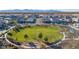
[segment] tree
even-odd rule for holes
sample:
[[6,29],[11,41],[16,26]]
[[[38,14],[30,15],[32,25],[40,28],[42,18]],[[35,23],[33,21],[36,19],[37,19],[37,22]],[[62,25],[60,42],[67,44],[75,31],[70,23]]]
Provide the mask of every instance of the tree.
[[41,39],[43,37],[42,33],[39,33],[38,37]]
[[29,36],[26,34],[25,33],[24,38],[27,38]]
[[45,37],[44,40],[47,41],[48,41],[48,37]]
[[17,27],[13,29],[16,33],[21,31],[19,29],[19,27],[18,29]]
[[8,33],[8,35],[12,36],[12,33]]

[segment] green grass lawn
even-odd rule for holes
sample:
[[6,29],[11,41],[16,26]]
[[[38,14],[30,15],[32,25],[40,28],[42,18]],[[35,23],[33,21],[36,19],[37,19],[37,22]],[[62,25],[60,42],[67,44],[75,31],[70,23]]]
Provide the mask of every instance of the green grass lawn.
[[[17,32],[14,32],[16,31],[12,30],[9,32],[13,35],[12,36],[8,35],[10,37],[16,40],[16,41],[23,42],[31,42],[35,40],[38,40],[45,41],[44,38],[47,37],[48,38],[47,42],[53,42],[57,40],[62,39],[63,35],[61,34],[60,33],[61,29],[59,27],[53,26],[30,26],[32,27],[28,27],[23,29],[18,29],[21,31]],[[38,37],[40,32],[41,34],[42,32],[42,38],[40,38]],[[26,39],[24,36],[26,33],[28,37]]]

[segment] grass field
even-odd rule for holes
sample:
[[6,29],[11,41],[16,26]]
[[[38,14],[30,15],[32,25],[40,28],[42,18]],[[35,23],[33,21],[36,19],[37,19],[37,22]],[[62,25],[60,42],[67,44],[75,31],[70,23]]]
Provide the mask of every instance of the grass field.
[[[53,26],[30,26],[32,27],[22,28],[24,29],[19,29],[19,32],[14,32],[16,31],[12,30],[9,32],[13,35],[8,35],[9,37],[15,39],[16,41],[23,42],[31,42],[35,40],[38,40],[45,41],[44,38],[46,37],[47,38],[47,42],[51,42],[50,43],[60,39],[62,39],[63,35],[61,34],[60,33],[61,29],[59,27]],[[40,38],[38,37],[41,32],[42,36],[41,34],[42,37]],[[24,35],[27,34],[27,37],[25,39]]]

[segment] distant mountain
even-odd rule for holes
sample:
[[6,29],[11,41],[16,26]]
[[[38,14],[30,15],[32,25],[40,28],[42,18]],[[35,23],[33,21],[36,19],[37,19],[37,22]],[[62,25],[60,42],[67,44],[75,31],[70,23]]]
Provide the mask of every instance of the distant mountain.
[[79,9],[60,9],[61,12],[79,12]]
[[79,12],[79,9],[63,9],[51,10],[40,10],[34,9],[36,10],[32,9],[22,9],[24,10],[18,9],[15,9],[11,10],[0,10],[0,12]]
[[0,10],[0,12],[62,12],[58,10],[38,10],[26,9],[22,10],[18,9],[13,9],[15,10]]

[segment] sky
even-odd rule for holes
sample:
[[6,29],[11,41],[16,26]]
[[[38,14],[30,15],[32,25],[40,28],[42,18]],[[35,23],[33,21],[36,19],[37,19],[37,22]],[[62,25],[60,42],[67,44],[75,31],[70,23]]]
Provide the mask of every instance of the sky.
[[49,9],[56,9],[54,10],[59,9],[79,9],[79,1],[77,0],[0,0],[0,10],[14,9],[40,9],[44,10]]

